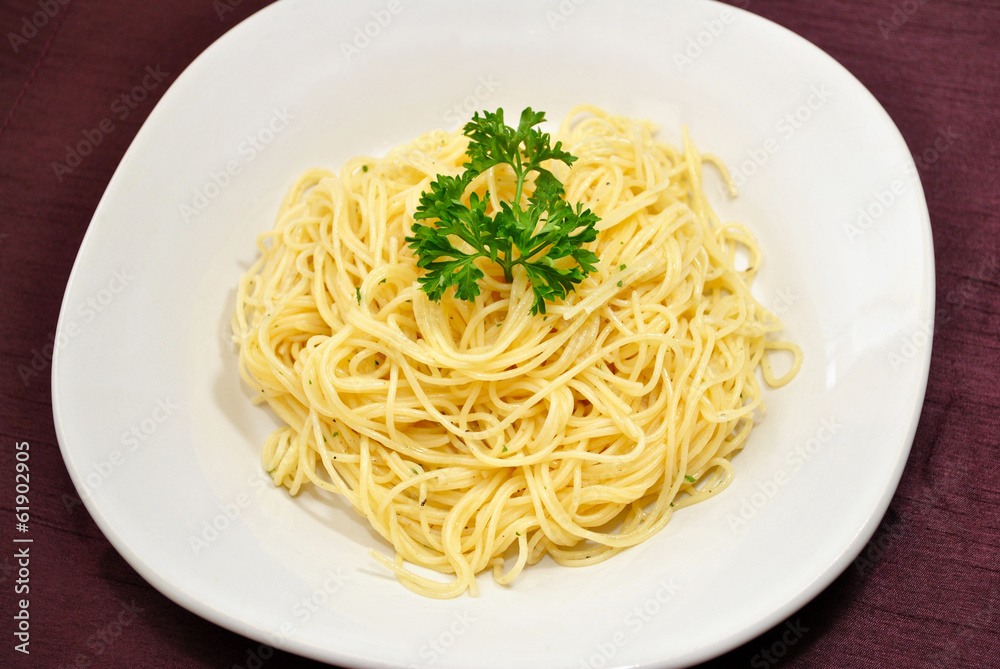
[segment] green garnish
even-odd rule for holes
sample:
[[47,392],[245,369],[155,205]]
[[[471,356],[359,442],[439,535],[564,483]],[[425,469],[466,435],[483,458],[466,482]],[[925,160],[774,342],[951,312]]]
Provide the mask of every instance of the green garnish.
[[367,164],[363,164],[365,165],[362,165],[362,171],[366,173],[367,171],[368,173],[369,168]]
[[623,287],[623,283],[622,281],[618,281],[617,283],[617,287]]
[[689,475],[685,475],[685,480],[692,483],[696,482],[696,479],[693,477]]
[[[594,269],[599,257],[583,245],[596,240],[598,216],[578,203],[575,208],[565,200],[563,184],[541,163],[554,159],[570,166],[577,158],[562,149],[561,141],[550,147],[550,135],[534,128],[544,120],[544,112],[535,112],[529,107],[522,112],[517,129],[504,125],[503,111],[477,113],[462,131],[469,139],[466,170],[458,176],[439,175],[422,197],[413,219],[437,221],[433,224],[414,223],[413,236],[405,238],[418,258],[418,266],[428,271],[418,281],[431,299],[439,301],[448,288],[455,285],[457,299],[471,301],[480,294],[479,281],[485,274],[474,262],[481,257],[501,266],[506,282],[512,282],[514,266],[523,266],[535,295],[532,314],[545,313],[545,302],[564,297]],[[468,207],[461,202],[469,185],[479,174],[501,163],[512,167],[516,181],[514,199],[504,202],[491,218],[486,213],[490,195],[470,194]],[[526,209],[521,202],[530,183]],[[461,249],[453,243],[452,236],[462,241]],[[534,180],[527,178],[534,171]]]
[[508,452],[508,450],[506,446],[502,447],[502,453]]
[[627,266],[625,265],[627,264],[621,264],[619,267],[620,270],[625,270]]
[[356,287],[356,295],[357,301],[360,306],[361,303],[361,294],[360,287]]

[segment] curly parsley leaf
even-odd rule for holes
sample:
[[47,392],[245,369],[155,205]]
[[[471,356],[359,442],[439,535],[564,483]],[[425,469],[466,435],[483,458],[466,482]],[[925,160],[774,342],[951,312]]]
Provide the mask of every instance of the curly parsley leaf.
[[[480,294],[479,282],[485,275],[475,263],[481,257],[501,266],[506,281],[512,281],[513,268],[523,266],[535,296],[532,313],[545,313],[545,302],[563,298],[595,268],[599,258],[583,246],[596,240],[598,216],[578,204],[575,208],[566,201],[564,187],[542,163],[553,159],[571,165],[577,158],[561,148],[561,141],[552,146],[550,136],[535,127],[544,121],[544,113],[525,108],[515,129],[504,124],[503,111],[476,113],[463,132],[469,139],[466,170],[458,176],[439,175],[422,197],[414,217],[416,221],[430,221],[434,224],[414,223],[412,236],[405,238],[418,257],[418,266],[427,271],[418,281],[432,300],[438,300],[454,285],[457,299],[472,300]],[[517,180],[513,199],[501,202],[500,209],[491,216],[486,213],[490,195],[469,194],[468,205],[464,204],[465,192],[479,174],[499,164],[509,164]],[[531,194],[524,198],[526,185],[531,187]]]

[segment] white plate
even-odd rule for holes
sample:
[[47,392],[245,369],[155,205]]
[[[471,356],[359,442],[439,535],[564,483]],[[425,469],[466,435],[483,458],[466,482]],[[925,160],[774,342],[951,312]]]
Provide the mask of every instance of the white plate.
[[[420,3],[287,0],[269,7],[229,32],[186,69],[156,107],[116,171],[84,240],[65,295],[53,371],[54,418],[65,460],[90,512],[111,542],[140,574],[173,600],[225,628],[303,655],[351,667],[673,667],[701,661],[733,648],[783,620],[829,584],[859,552],[876,527],[897,485],[914,434],[927,377],[934,290],[932,243],[924,196],[904,142],[884,110],[848,72],[803,39],[753,15],[702,0],[620,3]],[[483,574],[480,597],[435,602],[412,594],[367,556],[370,546],[386,547],[345,504],[314,492],[295,500],[270,485],[260,472],[259,449],[275,422],[266,410],[249,406],[227,329],[237,279],[255,257],[254,235],[270,227],[284,189],[311,165],[334,168],[355,154],[375,154],[434,127],[454,128],[474,109],[533,106],[556,120],[578,102],[592,102],[617,113],[654,119],[676,143],[683,122],[702,149],[717,153],[740,174],[743,195],[730,203],[717,180],[707,184],[724,215],[746,221],[757,233],[766,258],[756,293],[785,319],[787,336],[803,345],[805,364],[794,384],[768,394],[769,412],[736,462],[737,480],[723,495],[680,513],[656,538],[598,566],[574,570],[543,561],[505,590]]]

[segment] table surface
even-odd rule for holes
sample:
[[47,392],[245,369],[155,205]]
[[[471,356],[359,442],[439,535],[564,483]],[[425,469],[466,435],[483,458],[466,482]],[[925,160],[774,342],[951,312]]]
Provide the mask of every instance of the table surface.
[[[269,2],[262,0],[174,0],[166,2],[43,0],[6,0],[0,7],[0,283],[0,415],[3,549],[0,561],[3,643],[0,666],[72,667],[317,667],[321,664],[269,649],[208,622],[173,603],[145,582],[110,545],[83,507],[70,503],[76,494],[59,451],[53,428],[48,361],[64,288],[80,244],[95,209],[122,156],[157,101],[183,69],[214,40]],[[995,0],[743,0],[734,3],[791,29],[828,52],[869,88],[895,121],[916,160],[929,205],[935,249],[937,317],[928,387],[911,454],[889,511],[859,558],[813,601],[773,629],[704,667],[986,667],[1000,663],[1000,312],[1000,139],[1000,3]],[[15,443],[31,444],[30,656],[15,652],[12,637],[19,566],[13,549]],[[79,166],[65,174],[52,165],[108,112],[108,105],[142,80],[149,65],[164,79],[126,111]]]

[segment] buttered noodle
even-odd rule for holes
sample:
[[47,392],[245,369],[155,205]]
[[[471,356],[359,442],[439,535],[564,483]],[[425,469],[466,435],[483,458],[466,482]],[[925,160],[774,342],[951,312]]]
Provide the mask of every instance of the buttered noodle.
[[[749,293],[762,256],[749,228],[717,219],[702,189],[703,161],[725,169],[715,158],[701,155],[685,133],[682,151],[653,138],[654,126],[582,106],[569,115],[554,138],[579,159],[571,166],[550,164],[572,203],[582,202],[600,217],[598,239],[590,247],[601,258],[597,270],[563,301],[547,305],[547,314],[531,315],[533,293],[522,271],[507,285],[500,268],[480,259],[486,278],[475,304],[456,300],[450,290],[438,304],[419,289],[417,260],[406,243],[420,195],[439,174],[460,174],[468,139],[457,132],[434,131],[379,158],[354,158],[336,174],[316,169],[304,173],[286,194],[274,229],[259,236],[260,258],[240,282],[233,323],[244,381],[288,424],[265,441],[262,463],[275,483],[295,494],[309,484],[343,495],[395,549],[394,559],[372,551],[412,591],[441,598],[476,592],[476,574],[489,568],[503,585],[547,554],[562,565],[590,565],[649,538],[667,524],[673,512],[719,493],[734,475],[730,458],[744,446],[755,420],[764,410],[756,368],[771,387],[786,384],[802,364],[798,346],[775,338],[782,324]],[[507,165],[480,174],[468,192],[489,192],[494,208],[514,194],[514,181]],[[791,350],[795,362],[787,373],[776,379],[766,356],[771,349]],[[451,576],[439,578],[418,574],[413,564]]]

